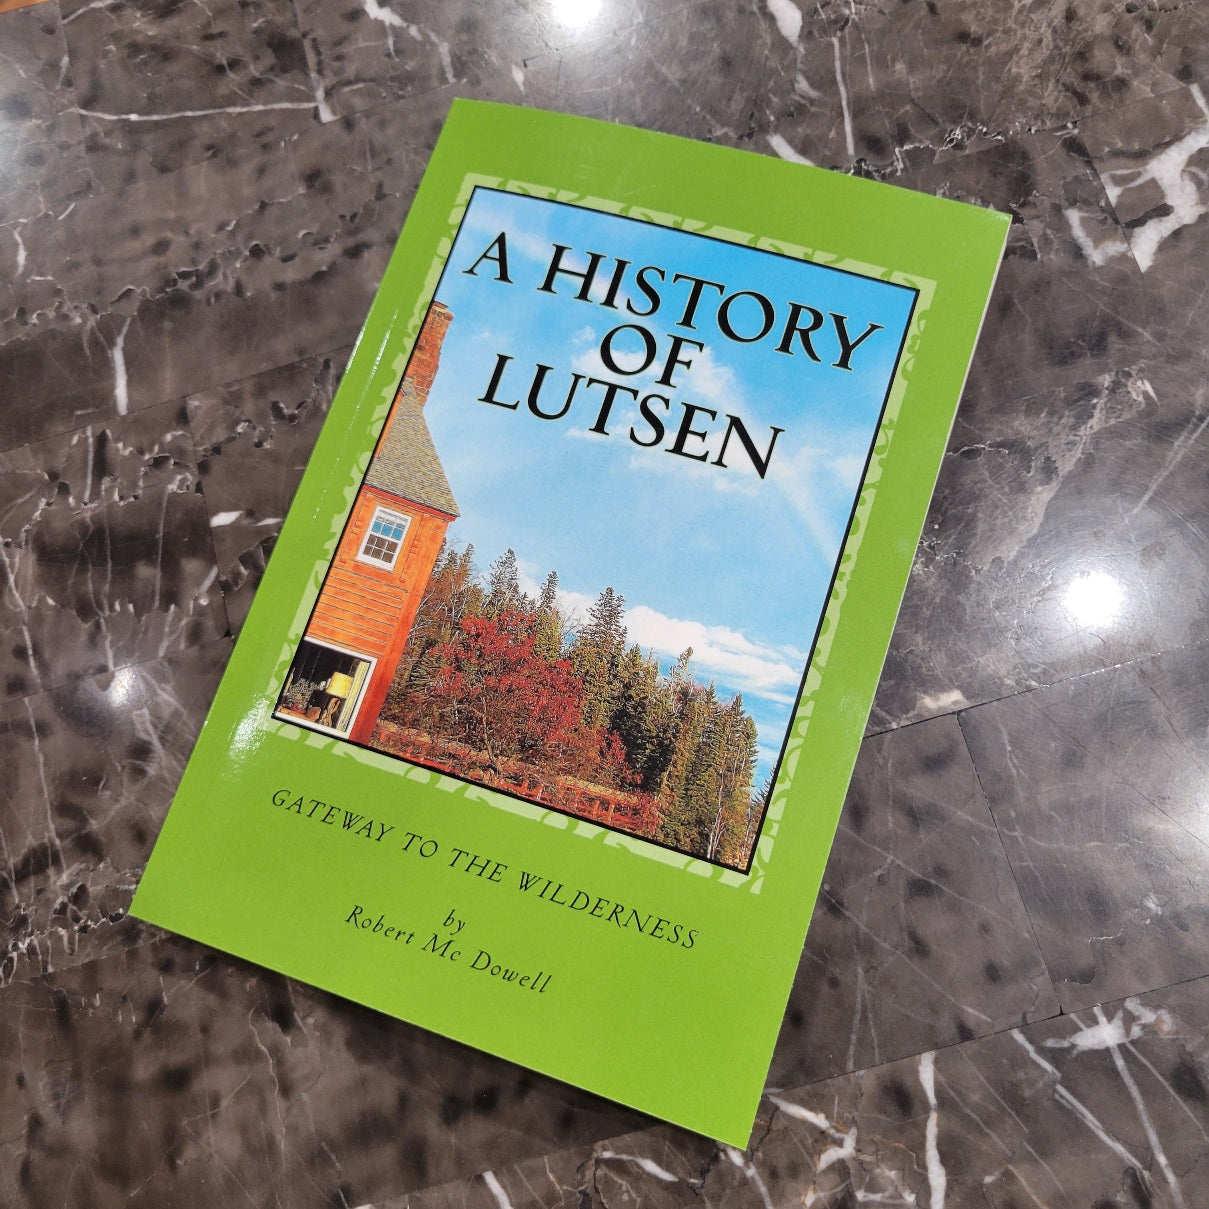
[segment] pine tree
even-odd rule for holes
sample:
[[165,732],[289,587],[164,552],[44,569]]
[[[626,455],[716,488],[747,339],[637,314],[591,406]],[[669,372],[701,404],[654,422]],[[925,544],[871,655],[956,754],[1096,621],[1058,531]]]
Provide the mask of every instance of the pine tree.
[[623,624],[625,600],[610,586],[604,589],[589,611],[587,622],[578,633],[568,652],[570,664],[585,686],[585,704],[584,723],[589,727],[608,727],[615,715],[619,693],[618,673],[626,647],[626,631]]
[[535,634],[535,651],[550,662],[561,658],[567,630],[566,619],[559,606],[557,597],[558,579],[557,573],[551,570],[543,584],[537,607]]
[[514,551],[510,547],[493,562],[488,571],[486,599],[482,615],[492,620],[506,613],[532,614],[536,607],[535,602],[520,589],[517,558]]
[[725,702],[719,701],[714,686],[702,687],[691,678],[691,647],[678,658],[666,683],[673,705],[671,752],[659,786],[661,817],[658,838],[679,850],[736,867],[746,862],[745,846],[750,847],[749,824],[752,808],[752,781],[757,759],[757,730],[739,695]]
[[672,674],[672,685],[675,733],[670,758],[660,786],[661,820],[659,838],[683,852],[702,853],[707,839],[694,815],[692,800],[700,774],[697,755],[709,722],[709,701],[706,690],[695,684],[689,675],[688,659],[691,655],[691,647],[677,662]]
[[679,806],[688,850],[703,856],[708,851],[710,833],[716,812],[716,804],[720,789],[720,771],[725,734],[714,684],[704,689],[697,688],[694,705],[699,720],[695,728],[695,738],[685,771]]
[[444,543],[425,590],[387,697],[386,715],[393,721],[426,729],[425,705],[438,665],[434,652],[450,641],[457,632],[464,617],[476,615],[482,608],[483,592],[475,581],[474,550],[471,544],[460,552]]
[[673,714],[670,689],[660,675],[657,660],[643,654],[636,644],[624,655],[618,670],[618,690],[614,713],[609,725],[625,747],[628,765],[638,774],[640,787],[645,790],[657,787],[670,758]]
[[732,863],[738,866],[747,866],[750,862],[760,826],[769,806],[774,786],[774,774],[771,770],[765,778],[759,791],[753,792],[750,796],[738,846]]
[[745,859],[744,848],[748,841],[748,826],[753,804],[752,781],[757,761],[757,732],[754,722],[744,710],[741,695],[736,695],[718,716],[720,739],[715,752],[717,777],[714,821],[711,826],[707,858],[733,864],[743,863]]

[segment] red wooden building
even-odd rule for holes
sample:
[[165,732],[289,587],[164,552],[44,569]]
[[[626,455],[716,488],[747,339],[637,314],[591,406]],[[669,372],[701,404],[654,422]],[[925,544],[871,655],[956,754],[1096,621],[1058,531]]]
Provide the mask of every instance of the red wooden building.
[[442,343],[453,314],[436,301],[426,315],[418,340],[289,674],[276,711],[279,716],[364,744],[371,736],[450,522],[459,512],[422,412],[438,368]]

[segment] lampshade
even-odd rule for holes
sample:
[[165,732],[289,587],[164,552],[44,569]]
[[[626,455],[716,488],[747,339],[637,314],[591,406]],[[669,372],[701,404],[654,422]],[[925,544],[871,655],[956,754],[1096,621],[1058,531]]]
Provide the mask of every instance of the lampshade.
[[326,690],[329,695],[345,699],[349,696],[352,688],[352,678],[346,673],[334,673],[329,680]]

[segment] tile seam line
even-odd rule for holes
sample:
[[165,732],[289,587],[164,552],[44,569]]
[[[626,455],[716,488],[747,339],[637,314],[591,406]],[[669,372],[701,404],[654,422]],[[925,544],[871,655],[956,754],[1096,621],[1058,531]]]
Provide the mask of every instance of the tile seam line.
[[955,716],[957,727],[981,797],[994,828],[999,846],[1013,880],[1014,887],[1028,923],[1029,933],[1058,1013],[1043,1019],[1053,1019],[1066,1014],[1063,1006],[1049,961],[1038,937],[1037,926],[1021,886],[1018,874],[1007,846],[1004,841],[999,821],[993,808],[990,795],[985,786],[982,774],[969,741],[963,721],[963,713],[959,712]]
[[1155,988],[1134,991],[1118,997],[1093,1003],[1070,1012],[1060,1010],[1054,1014],[1023,1023],[1002,1027],[978,1036],[918,1050],[869,1066],[844,1070],[799,1084],[783,1087],[767,1087],[762,1094],[766,1097],[771,1095],[786,1096],[810,1088],[820,1086],[838,1078],[861,1076],[883,1070],[902,1062],[910,1062],[927,1053],[942,1054],[1021,1031],[1063,1020],[1075,1021],[1075,1016],[1144,996],[1158,995],[1200,981],[1209,982],[1209,972],[1174,981]]
[[1209,650],[1209,639],[1197,639],[1170,647],[1135,655],[1131,658],[1092,669],[1072,673],[1045,683],[1021,687],[975,703],[964,705],[939,713],[911,719],[900,724],[869,731],[863,735],[862,741],[906,730],[942,718],[962,716],[1021,697],[1071,684],[1077,681],[1132,667],[1195,649]]
[[[1185,834],[1192,842],[1201,847],[1209,848],[1209,840],[1198,835],[1184,822],[1155,801],[1151,800],[1139,787],[1124,774],[1113,772],[1114,781],[1125,787],[1140,798],[1147,809],[1160,816],[1173,826]],[[1053,684],[1028,690],[1000,700],[1011,700],[1015,697],[1025,697],[1056,687],[1069,685],[1078,680],[1106,674],[1168,657],[1176,651],[1161,652],[1066,679]],[[1087,751],[1086,746],[1052,719],[1046,716],[1045,721],[1065,740],[1074,744],[1082,751]],[[990,809],[990,797],[983,788],[981,775],[978,771],[976,761],[967,741],[966,745],[983,793]],[[984,707],[980,705],[957,712],[959,727],[964,716]],[[1186,650],[1190,647],[1199,647],[1206,644],[1199,642],[1176,648],[1177,651]],[[998,831],[998,823],[991,808],[992,817]],[[1111,772],[1101,759],[1098,763],[1107,770]],[[987,707],[999,702],[986,702]],[[961,727],[964,740],[966,730]],[[1004,843],[1000,834],[1000,843]]]
[[[1063,1018],[1073,1019],[1073,1014],[1060,1012],[1057,1016],[1047,1017],[1024,1026],[1018,1025],[994,1031],[983,1036],[919,1051],[867,1067],[856,1068],[788,1087],[766,1088],[762,1096],[762,1101],[774,1096],[791,1096],[797,1092],[821,1085],[836,1079],[852,1076],[863,1077],[901,1062],[913,1061],[928,1053],[938,1054],[972,1045],[992,1037],[1008,1035],[1021,1029]],[[594,1141],[557,1149],[542,1157],[547,1162],[562,1155],[586,1155],[577,1167],[594,1161],[616,1159],[620,1160],[631,1157],[620,1153],[601,1153],[601,1147],[609,1147],[617,1140],[667,1129],[678,1130],[676,1126],[649,1117],[647,1124],[640,1124],[638,1128],[621,1134],[612,1134]],[[427,1185],[402,1195],[431,1194],[461,1186],[467,1182],[522,1164],[497,1164],[436,1184]],[[760,1137],[749,1145],[747,1152],[757,1152],[765,1140],[777,1115],[785,1115],[782,1109],[774,1103],[769,1114],[768,1126]],[[1206,975],[1199,975],[1138,994],[1156,994],[1206,978]],[[1137,996],[1131,995],[1088,1007],[1079,1011],[1088,1011]],[[694,1176],[687,1176],[678,1181],[689,1187],[697,1182]],[[723,1144],[706,1138],[721,1150]],[[685,1131],[690,1137],[706,1137]]]

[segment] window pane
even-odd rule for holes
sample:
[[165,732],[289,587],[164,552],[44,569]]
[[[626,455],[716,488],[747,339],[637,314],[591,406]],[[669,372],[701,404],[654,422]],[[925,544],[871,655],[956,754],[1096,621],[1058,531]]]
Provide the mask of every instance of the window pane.
[[393,567],[409,524],[409,518],[378,508],[373,517],[360,553],[361,558],[376,561],[388,567]]

